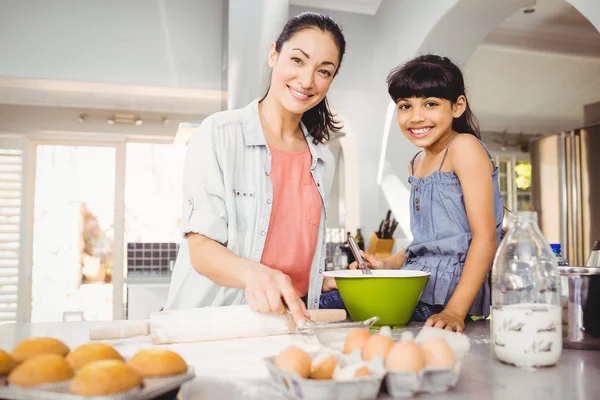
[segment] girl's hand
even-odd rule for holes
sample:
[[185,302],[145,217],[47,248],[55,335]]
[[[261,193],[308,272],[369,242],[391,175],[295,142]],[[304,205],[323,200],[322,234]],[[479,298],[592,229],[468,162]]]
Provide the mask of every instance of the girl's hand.
[[[385,267],[384,261],[378,259],[373,255],[369,253],[360,250],[360,254],[363,259],[370,269],[384,269]],[[349,269],[358,269],[359,267],[357,261],[354,261],[354,262],[350,264]]]
[[334,277],[324,277],[322,288],[323,293],[331,291],[337,289],[337,285]]
[[448,309],[444,309],[441,313],[435,314],[428,318],[424,325],[425,326],[438,328],[457,332],[462,333],[464,329],[464,318],[458,314]]

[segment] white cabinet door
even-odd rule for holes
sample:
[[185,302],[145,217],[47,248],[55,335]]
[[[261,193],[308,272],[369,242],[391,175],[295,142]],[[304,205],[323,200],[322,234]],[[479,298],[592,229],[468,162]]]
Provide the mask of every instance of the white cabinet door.
[[159,312],[164,306],[167,300],[169,284],[132,284],[128,285],[128,306],[127,319],[132,320],[148,319],[152,312]]

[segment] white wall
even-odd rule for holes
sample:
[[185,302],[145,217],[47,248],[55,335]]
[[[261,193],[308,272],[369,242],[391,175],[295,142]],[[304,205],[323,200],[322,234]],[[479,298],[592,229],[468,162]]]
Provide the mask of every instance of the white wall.
[[123,1],[113,0],[26,0],[0,0],[0,76],[62,80],[101,82],[208,89],[222,89],[223,44],[222,39],[223,15],[223,2],[215,0],[134,0]]
[[[387,90],[386,77],[390,70],[397,65],[413,57],[416,53],[423,39],[429,31],[455,1],[448,1],[434,7],[415,7],[414,2],[407,0],[384,0],[376,16],[370,16],[327,10],[319,10],[331,16],[341,24],[347,41],[347,50],[339,75],[336,79],[328,96],[332,104],[351,125],[356,137],[358,150],[358,165],[360,188],[360,226],[366,241],[376,229],[388,208],[376,180],[383,135],[386,110],[390,100]],[[393,128],[398,133],[388,147],[387,157],[403,183],[408,187],[406,165],[416,149],[400,136],[400,133],[394,118]],[[296,15],[305,8],[291,7],[290,16]],[[400,208],[408,212],[408,199],[397,200],[406,204]]]
[[77,121],[81,110],[73,108],[6,105],[0,104],[0,134],[24,134],[38,136],[42,135],[47,136],[59,133],[92,136],[96,136],[99,141],[103,138],[110,139],[111,135],[138,137],[159,138],[173,141],[180,122],[203,118],[202,116],[186,115],[169,115],[169,120],[167,124],[161,123],[162,114],[146,112],[138,114],[145,122],[141,126],[117,124],[111,125],[107,124],[106,120],[111,111],[107,110],[85,110],[89,115],[84,124]]

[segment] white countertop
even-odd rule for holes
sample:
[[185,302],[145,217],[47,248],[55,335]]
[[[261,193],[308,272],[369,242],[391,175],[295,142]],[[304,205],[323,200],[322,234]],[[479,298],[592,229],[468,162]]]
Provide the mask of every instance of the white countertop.
[[[600,399],[600,351],[564,350],[558,364],[554,367],[531,370],[526,370],[503,364],[494,359],[490,353],[489,321],[467,323],[465,333],[471,338],[471,349],[464,359],[461,377],[456,387],[451,392],[418,396],[419,399],[459,399],[492,398],[501,399],[542,398],[546,400],[585,399]],[[262,358],[276,354],[289,345],[298,345],[308,351],[317,351],[318,345],[314,338],[297,335],[282,335],[259,338],[167,345],[163,346],[180,354],[195,371],[197,377],[182,388],[182,394],[184,399],[214,398],[222,400],[237,399],[261,400],[282,398],[279,392],[274,390],[267,379],[268,374]],[[33,336],[53,336],[62,340],[71,348],[87,342],[90,328],[117,326],[140,323],[137,321],[110,321],[106,322],[74,322],[56,323],[10,324],[0,326],[0,348],[9,351],[21,340]],[[107,341],[126,357],[133,355],[138,350],[152,346],[149,336]],[[411,325],[408,329],[414,332],[419,331],[420,325]],[[394,338],[402,332],[394,331]]]
[[[197,377],[181,388],[185,399],[213,398],[228,399],[270,399],[277,398],[277,394],[268,386],[264,385],[268,373],[261,359],[278,353],[286,347],[293,344],[301,346],[311,352],[318,348],[317,340],[297,335],[284,335],[260,338],[164,345],[160,346],[174,351],[181,355],[194,370]],[[9,351],[19,342],[26,338],[38,336],[51,336],[60,339],[72,349],[89,341],[89,330],[98,327],[117,327],[126,324],[137,324],[141,321],[123,321],[89,322],[31,323],[8,324],[0,326],[0,348]],[[150,336],[102,341],[114,346],[125,358],[130,357],[140,349],[152,347]],[[248,385],[248,383],[255,380],[264,384]]]

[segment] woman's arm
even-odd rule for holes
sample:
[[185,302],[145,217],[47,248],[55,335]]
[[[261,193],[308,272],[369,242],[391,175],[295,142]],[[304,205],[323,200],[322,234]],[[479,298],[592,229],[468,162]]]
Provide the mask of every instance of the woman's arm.
[[283,298],[296,321],[301,321],[307,312],[304,304],[297,294],[288,275],[253,261],[239,257],[222,245],[200,234],[192,233],[187,235],[191,263],[195,271],[221,286],[245,289],[247,302],[254,311],[265,313],[275,312],[280,314],[285,311],[281,298]]
[[475,298],[486,278],[497,248],[497,240],[496,225],[494,213],[494,190],[492,180],[492,167],[489,157],[477,139],[468,135],[462,135],[455,140],[447,159],[459,179],[463,193],[466,211],[472,235],[472,239],[460,280],[450,300],[442,313],[432,316],[425,325],[461,331],[464,329],[464,320]]
[[221,286],[244,289],[247,302],[253,310],[262,313],[284,313],[283,298],[297,323],[303,321],[306,314],[306,307],[292,286],[291,279],[285,274],[256,262],[237,256],[226,247],[228,240],[228,225],[229,217],[225,203],[226,191],[213,137],[215,128],[210,118],[207,118],[193,135],[188,145],[183,176],[183,198],[182,233],[188,240],[183,244],[188,246],[192,268],[197,272]]

